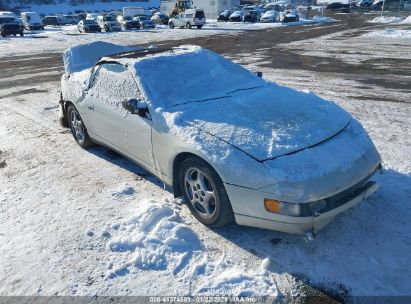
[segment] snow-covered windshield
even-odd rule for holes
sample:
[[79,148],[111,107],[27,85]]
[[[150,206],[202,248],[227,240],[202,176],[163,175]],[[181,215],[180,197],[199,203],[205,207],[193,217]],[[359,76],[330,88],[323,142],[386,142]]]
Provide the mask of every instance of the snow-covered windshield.
[[237,90],[266,85],[266,82],[254,74],[238,65],[227,60],[215,53],[204,49],[192,47],[194,51],[187,52],[173,53],[169,55],[161,55],[148,57],[136,62],[135,66],[136,72],[146,96],[154,107],[161,107],[166,108],[194,101],[202,101],[215,98],[227,97],[227,94]]
[[114,21],[114,19],[110,16],[106,16],[102,19],[104,19],[104,21]]

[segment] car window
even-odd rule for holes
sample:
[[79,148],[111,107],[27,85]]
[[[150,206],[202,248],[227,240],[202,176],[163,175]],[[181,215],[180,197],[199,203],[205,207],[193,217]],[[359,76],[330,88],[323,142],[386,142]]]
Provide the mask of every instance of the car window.
[[195,15],[195,17],[200,19],[205,18],[205,16],[203,11],[197,11]]
[[100,65],[95,73],[92,85],[90,91],[96,101],[114,110],[124,114],[127,112],[122,107],[121,102],[125,99],[129,98],[142,99],[142,96],[132,75],[125,66],[115,63],[107,63]]

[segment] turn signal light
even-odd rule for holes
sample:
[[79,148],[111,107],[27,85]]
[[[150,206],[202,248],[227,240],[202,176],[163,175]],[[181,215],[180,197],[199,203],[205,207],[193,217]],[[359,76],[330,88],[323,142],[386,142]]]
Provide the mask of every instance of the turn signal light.
[[280,201],[266,198],[265,200],[264,198],[264,205],[266,210],[270,212],[279,213],[280,213],[281,209],[281,205]]
[[264,200],[264,204],[266,211],[284,215],[289,216],[301,216],[301,207],[298,203],[293,203],[281,202],[277,200],[266,198]]

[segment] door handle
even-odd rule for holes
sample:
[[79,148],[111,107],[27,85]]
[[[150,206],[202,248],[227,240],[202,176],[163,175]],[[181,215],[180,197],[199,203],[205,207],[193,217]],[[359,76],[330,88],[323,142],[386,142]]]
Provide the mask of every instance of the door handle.
[[94,111],[94,105],[89,105],[88,108],[90,111]]

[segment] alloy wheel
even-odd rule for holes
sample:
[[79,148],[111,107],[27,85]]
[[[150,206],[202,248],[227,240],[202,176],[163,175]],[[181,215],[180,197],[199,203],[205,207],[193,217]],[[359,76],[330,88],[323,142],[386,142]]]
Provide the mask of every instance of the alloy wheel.
[[197,168],[191,167],[186,172],[184,178],[184,188],[186,196],[192,206],[199,216],[206,219],[212,218],[215,214],[217,210],[216,206],[217,202],[215,189],[209,179],[204,172]]

